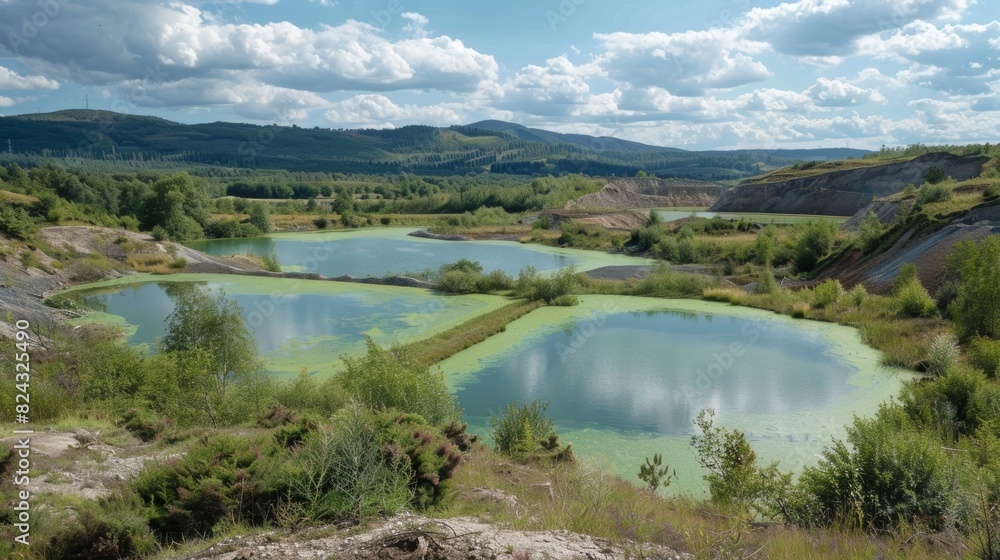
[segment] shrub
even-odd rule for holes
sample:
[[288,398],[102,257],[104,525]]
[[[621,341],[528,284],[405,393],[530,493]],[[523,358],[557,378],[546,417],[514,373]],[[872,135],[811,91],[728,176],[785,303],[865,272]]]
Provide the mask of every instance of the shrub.
[[972,434],[988,418],[991,405],[981,394],[987,385],[985,376],[977,370],[964,366],[953,366],[944,374],[933,381],[927,380],[910,382],[906,385],[902,394],[901,403],[908,416],[918,425],[931,428],[945,441],[956,441],[959,437]]
[[305,511],[312,519],[359,520],[382,514],[392,515],[410,503],[411,495],[402,457],[384,453],[381,449],[373,415],[360,406],[354,405],[346,408],[336,416],[332,427],[322,430],[309,439],[297,456],[297,474],[291,483],[293,496],[304,504]]
[[920,282],[918,278],[913,277],[898,289],[893,299],[893,303],[896,309],[898,315],[911,317],[926,316],[930,316],[936,313],[937,308],[936,303]]
[[476,282],[476,291],[480,293],[488,293],[492,292],[512,289],[514,285],[513,279],[507,274],[500,270],[495,270],[478,278]]
[[251,439],[247,437],[225,435],[212,438],[204,438],[190,448],[183,458],[156,464],[148,464],[132,483],[132,487],[145,505],[150,525],[161,541],[169,543],[185,539],[211,535],[219,522],[225,519],[258,523],[268,516],[281,497],[281,489],[274,485],[273,473],[276,469],[269,465],[266,458],[280,451],[271,438]]
[[580,281],[573,266],[557,271],[546,277],[538,275],[534,267],[529,266],[522,269],[516,282],[514,288],[518,295],[533,301],[541,300],[550,304],[557,299],[563,296],[575,293],[580,288]]
[[873,211],[869,211],[862,220],[859,227],[859,233],[858,242],[861,250],[865,253],[869,252],[877,246],[885,229],[877,215]]
[[812,304],[818,308],[823,308],[836,302],[843,293],[843,288],[838,280],[834,279],[829,279],[814,288],[812,295]]
[[160,417],[154,413],[143,409],[131,409],[124,414],[122,418],[121,425],[128,431],[143,442],[149,442],[160,438],[171,426],[172,422],[168,419]]
[[157,241],[166,241],[170,239],[166,229],[158,225],[154,226],[151,232],[153,238]]
[[458,270],[451,270],[441,275],[436,285],[438,290],[450,293],[466,294],[475,292],[477,287],[477,281],[482,275],[475,272],[466,272]]
[[790,315],[794,318],[805,318],[807,313],[811,310],[810,304],[803,302],[795,302],[792,306]]
[[932,342],[928,350],[928,358],[927,373],[933,376],[941,376],[947,373],[956,362],[960,354],[960,350],[957,341],[952,335],[943,333],[936,336]]
[[156,541],[147,525],[145,517],[130,504],[122,499],[103,499],[99,502],[81,501],[69,509],[76,515],[60,521],[58,530],[46,546],[46,557],[65,559],[107,560],[143,556],[156,550]]
[[407,477],[415,505],[424,508],[441,505],[452,496],[450,480],[462,461],[460,445],[466,436],[464,424],[452,423],[443,432],[429,425],[419,416],[408,414],[381,414],[378,419],[378,429],[382,451],[391,462],[398,462],[409,472]]
[[932,185],[942,182],[946,179],[946,175],[942,169],[936,166],[932,166],[925,172],[924,177],[926,182]]
[[868,299],[868,294],[863,284],[859,283],[852,288],[849,293],[850,299],[854,306],[860,308]]
[[929,183],[922,186],[918,191],[916,201],[916,205],[921,206],[937,202],[948,201],[952,196],[952,191],[951,187],[945,184],[939,184]]
[[515,403],[509,403],[499,418],[491,416],[490,423],[493,429],[490,434],[498,453],[509,456],[524,456],[546,451],[556,451],[556,459],[565,458],[569,453],[569,447],[559,450],[558,436],[551,420],[545,415],[548,404],[537,400],[529,404],[520,406]]
[[436,425],[457,418],[458,410],[440,372],[432,372],[428,366],[418,363],[400,347],[381,348],[369,338],[366,342],[368,353],[364,356],[343,358],[345,370],[335,377],[348,396],[373,409],[391,409],[420,415],[432,424]]
[[968,241],[957,244],[948,264],[951,273],[961,278],[957,297],[949,308],[954,320],[957,336],[963,341],[979,336],[995,339],[1000,338],[1000,282],[995,281],[1000,275],[1000,236],[991,235],[978,244]]
[[836,237],[836,225],[831,222],[821,221],[810,221],[806,226],[796,245],[794,260],[795,269],[799,272],[811,272],[820,260],[827,255],[832,248]]
[[702,410],[694,422],[702,433],[691,437],[691,443],[696,452],[698,463],[710,472],[703,477],[709,484],[712,501],[725,506],[730,506],[767,517],[774,517],[779,513],[780,505],[785,499],[784,495],[791,482],[791,473],[780,473],[775,462],[765,468],[758,464],[757,457],[741,431],[727,430],[713,425],[714,410]]
[[773,274],[769,268],[763,272],[758,279],[758,281],[754,289],[754,294],[765,294],[763,295],[773,294],[777,289],[777,284]]
[[847,444],[839,440],[825,450],[818,466],[805,468],[800,478],[800,487],[805,499],[796,509],[806,523],[826,524],[843,523],[867,530],[887,530],[906,523],[924,523],[935,529],[942,529],[955,496],[946,458],[938,442],[916,430],[901,407],[897,405],[882,405],[874,419],[857,418],[847,430]]
[[567,307],[579,305],[579,298],[575,295],[563,295],[553,299],[550,303],[550,305],[557,306],[563,306]]
[[969,364],[985,373],[988,377],[996,377],[1000,367],[1000,340],[993,340],[981,337],[976,337],[971,340],[968,347],[967,354]]

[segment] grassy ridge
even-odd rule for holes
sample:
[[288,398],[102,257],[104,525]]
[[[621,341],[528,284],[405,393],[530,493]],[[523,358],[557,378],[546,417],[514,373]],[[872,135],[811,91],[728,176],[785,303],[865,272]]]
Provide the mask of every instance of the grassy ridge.
[[506,325],[540,307],[544,304],[539,301],[518,300],[508,305],[472,319],[429,338],[405,346],[406,351],[419,363],[427,365],[436,363],[476,344],[505,329]]

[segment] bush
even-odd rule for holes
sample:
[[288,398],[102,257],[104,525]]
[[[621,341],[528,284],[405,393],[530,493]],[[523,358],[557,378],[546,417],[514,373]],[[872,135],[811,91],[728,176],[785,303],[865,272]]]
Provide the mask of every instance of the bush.
[[580,281],[573,266],[557,271],[547,277],[539,276],[533,266],[528,266],[521,271],[514,287],[518,295],[533,301],[542,300],[549,304],[562,296],[575,293],[580,288]]
[[428,366],[420,364],[399,347],[382,349],[369,338],[366,342],[368,353],[364,356],[343,358],[345,370],[335,377],[348,396],[373,409],[391,409],[420,415],[430,423],[436,425],[458,418],[459,412],[440,372],[432,372]]
[[156,464],[148,464],[132,483],[132,487],[145,505],[150,525],[162,542],[170,543],[191,538],[212,535],[218,523],[226,519],[259,523],[270,516],[285,490],[275,485],[275,467],[266,459],[282,451],[270,437],[253,440],[247,437],[226,435],[212,438],[204,438],[190,448],[183,458]]
[[965,341],[977,336],[995,339],[1000,338],[1000,283],[996,280],[1000,275],[1000,236],[991,235],[978,244],[966,240],[957,244],[948,264],[951,273],[961,279],[957,297],[949,307],[959,339]]
[[[551,420],[545,415],[548,404],[537,400],[529,404],[520,406],[515,403],[509,403],[499,418],[491,416],[490,423],[493,429],[490,434],[497,451],[503,455],[521,457],[544,451],[559,451],[558,436]],[[569,451],[568,446],[565,451]]]
[[785,491],[791,483],[791,473],[780,473],[775,462],[765,468],[758,464],[757,457],[742,432],[735,430],[730,431],[713,425],[714,410],[702,410],[694,422],[702,433],[691,437],[691,443],[696,452],[698,463],[710,472],[702,477],[708,482],[712,501],[721,505],[733,507],[767,517],[776,517],[785,499]]
[[922,186],[918,191],[916,202],[917,206],[921,206],[932,203],[946,201],[952,197],[952,191],[951,187],[945,184],[939,184],[929,183]]
[[296,475],[291,484],[293,496],[304,504],[306,514],[314,519],[359,520],[382,514],[391,515],[402,509],[410,502],[411,494],[402,456],[384,453],[380,445],[373,414],[354,404],[336,415],[332,428],[322,430],[311,437],[297,456]]
[[838,280],[834,279],[829,279],[815,287],[812,294],[812,305],[818,308],[823,308],[836,302],[843,293],[843,288]]
[[967,354],[968,360],[970,365],[982,371],[989,377],[996,377],[1000,367],[1000,341],[980,337],[976,337],[971,340],[968,347]]
[[462,461],[461,445],[470,437],[465,435],[466,425],[457,423],[450,424],[442,431],[429,425],[420,416],[405,414],[381,414],[377,422],[382,451],[391,462],[398,462],[409,472],[407,477],[415,505],[423,509],[444,504],[452,495],[450,480]]
[[754,288],[754,293],[766,295],[773,294],[777,289],[777,284],[773,274],[769,268],[761,274],[755,287]]
[[927,524],[931,530],[942,529],[955,498],[953,481],[950,477],[947,460],[938,442],[916,430],[901,407],[897,405],[882,405],[874,419],[856,418],[852,426],[847,428],[847,444],[839,440],[825,450],[818,466],[805,468],[800,478],[800,486],[804,499],[797,507],[797,513],[805,523],[828,525],[839,523],[874,531],[891,529],[907,523]]
[[916,277],[913,277],[898,289],[893,299],[893,303],[897,314],[901,316],[915,317],[922,316],[933,316],[936,312],[937,306],[934,300]]
[[831,222],[823,221],[811,221],[806,226],[796,245],[794,257],[794,263],[796,271],[802,273],[812,271],[820,260],[826,256],[832,248],[836,237],[836,225]]
[[947,373],[956,362],[960,354],[960,350],[957,341],[952,335],[943,333],[936,336],[932,342],[928,350],[928,358],[927,373],[933,376],[941,376]]
[[925,172],[924,176],[925,182],[933,185],[941,182],[946,179],[946,175],[942,169],[936,166],[932,166]]
[[876,248],[883,234],[885,229],[877,215],[873,211],[869,211],[862,220],[859,227],[859,235],[858,239],[859,247],[865,254]]
[[64,559],[108,560],[143,556],[156,550],[157,544],[147,525],[145,517],[131,504],[121,499],[103,499],[99,502],[81,501],[70,509],[76,515],[60,521],[58,530],[45,548],[46,557]]
[[550,303],[550,305],[557,306],[563,306],[568,307],[575,306],[579,305],[579,298],[575,295],[563,295],[553,299]]

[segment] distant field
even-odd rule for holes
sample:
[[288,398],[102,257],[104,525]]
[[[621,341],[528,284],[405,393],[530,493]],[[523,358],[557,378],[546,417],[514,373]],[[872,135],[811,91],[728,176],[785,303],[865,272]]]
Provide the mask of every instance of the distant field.
[[705,218],[713,218],[718,217],[738,220],[744,218],[757,223],[793,224],[814,221],[828,221],[836,223],[842,223],[848,220],[850,216],[835,216],[765,213],[711,212],[704,208],[695,208],[685,207],[683,208],[675,208],[657,209],[656,213],[663,222],[670,222],[694,216]]

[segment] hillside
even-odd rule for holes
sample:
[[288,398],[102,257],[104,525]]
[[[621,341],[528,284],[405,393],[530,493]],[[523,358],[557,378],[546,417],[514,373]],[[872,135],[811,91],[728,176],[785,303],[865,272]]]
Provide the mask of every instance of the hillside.
[[59,112],[0,117],[0,140],[9,139],[12,155],[217,165],[246,168],[281,169],[292,171],[362,173],[412,173],[426,175],[443,175],[482,172],[525,175],[580,173],[595,176],[634,176],[640,169],[656,176],[728,181],[748,177],[802,160],[862,156],[861,150],[758,150],[698,152],[653,146],[617,139],[557,133],[498,121],[489,121],[447,128],[411,126],[387,130],[352,130],[219,122],[186,125],[152,117],[93,110],[67,110]]
[[565,208],[592,209],[596,208],[613,209],[652,208],[694,206],[709,206],[718,200],[723,190],[722,185],[707,182],[675,180],[664,180],[653,178],[617,178],[609,181],[599,192],[586,195],[566,204]]
[[873,197],[884,197],[903,191],[908,184],[921,185],[928,170],[932,167],[940,168],[945,175],[961,181],[977,176],[989,158],[985,156],[960,156],[936,151],[905,161],[877,164],[802,176],[774,182],[745,182],[726,192],[710,210],[732,212],[761,212],[847,216],[853,215],[872,201]]

